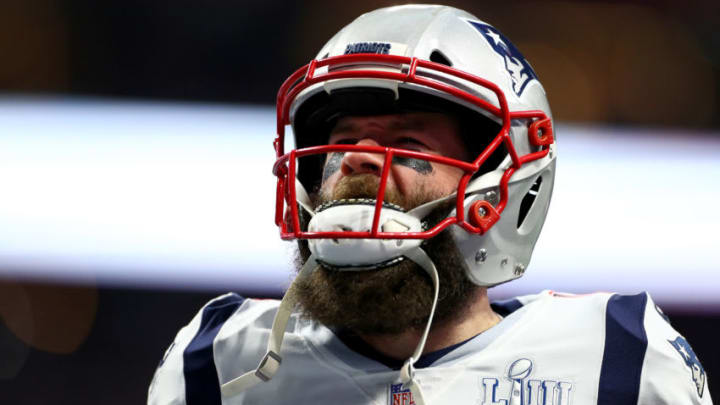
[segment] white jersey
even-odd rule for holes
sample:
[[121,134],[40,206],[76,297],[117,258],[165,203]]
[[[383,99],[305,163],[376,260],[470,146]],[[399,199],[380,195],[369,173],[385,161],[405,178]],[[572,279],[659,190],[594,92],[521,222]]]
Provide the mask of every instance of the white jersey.
[[[518,405],[657,405],[712,404],[704,370],[686,340],[673,329],[647,294],[625,295],[602,293],[579,296],[546,292],[492,304],[493,309],[504,317],[499,324],[467,341],[424,356],[416,364],[416,380],[421,386],[427,404]],[[410,405],[414,403],[411,393],[398,382],[400,363],[384,358],[361,342],[294,314],[289,322],[282,350],[282,363],[275,377],[233,397],[222,397],[220,385],[256,367],[264,354],[278,301],[245,299],[235,294],[228,294],[210,301],[188,325],[181,330],[163,358],[149,389],[148,404],[226,404],[345,404]]]

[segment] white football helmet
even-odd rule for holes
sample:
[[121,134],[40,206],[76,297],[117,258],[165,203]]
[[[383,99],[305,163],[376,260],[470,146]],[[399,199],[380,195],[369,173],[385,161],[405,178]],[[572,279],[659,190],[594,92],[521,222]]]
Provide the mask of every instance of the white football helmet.
[[[314,60],[291,75],[279,90],[277,102],[277,137],[274,143],[277,159],[273,170],[278,179],[275,221],[283,239],[307,239],[312,254],[298,277],[303,277],[320,263],[339,269],[359,270],[377,268],[406,258],[419,264],[432,278],[437,299],[437,273],[431,259],[422,251],[422,242],[449,228],[459,253],[463,256],[468,277],[479,286],[492,286],[523,276],[546,216],[553,187],[556,154],[551,113],[544,90],[532,68],[512,43],[495,28],[458,8],[432,5],[405,5],[375,10],[359,17],[331,38]],[[393,147],[348,145],[327,145],[328,132],[335,118],[344,115],[371,115],[420,110],[452,113],[466,118],[465,123],[477,124],[474,132],[463,134],[474,160],[468,162]],[[377,198],[369,206],[366,200],[314,208],[308,195],[318,187],[326,154],[349,151],[384,154],[384,161]],[[419,159],[460,168],[465,172],[454,194],[406,211],[382,202],[393,156]],[[222,388],[228,396],[270,376],[279,365],[281,334],[270,341],[267,355],[253,375],[242,376]],[[423,397],[413,379],[413,363],[421,354],[434,312],[434,305],[420,345],[402,369],[402,379],[413,391],[417,403]],[[426,226],[423,220],[435,208],[450,199],[456,208],[443,220]],[[296,148],[285,152],[285,126],[292,125]],[[288,317],[294,302],[286,293],[278,318]],[[307,229],[301,229],[301,210],[311,217]]]
[[[496,29],[465,12],[451,7],[428,5],[407,5],[381,9],[362,15],[335,35],[320,51],[316,59],[293,74],[280,89],[277,104],[278,136],[275,143],[278,158],[274,171],[278,178],[276,222],[284,239],[309,239],[311,251],[322,261],[337,267],[363,268],[392,261],[449,226],[465,262],[469,278],[480,286],[492,286],[523,276],[547,212],[553,185],[556,155],[551,114],[544,90],[532,68],[511,42]],[[420,226],[423,218],[435,204],[426,204],[407,213],[402,213],[382,205],[382,195],[374,207],[344,205],[314,213],[307,195],[321,178],[316,162],[295,164],[298,157],[353,150],[383,153],[389,162],[392,156],[405,156],[461,167],[466,173],[457,190],[457,206],[447,219],[427,230]],[[339,114],[367,114],[414,109],[445,111],[453,106],[460,110],[468,110],[497,123],[497,132],[488,137],[486,124],[466,140],[467,144],[488,143],[475,150],[471,163],[390,148],[372,148],[349,145],[322,146],[327,140],[326,124]],[[293,125],[297,148],[287,153],[283,150],[285,127]],[[309,229],[301,230],[297,212],[303,208],[313,216]],[[379,191],[383,191],[388,176],[385,170]]]

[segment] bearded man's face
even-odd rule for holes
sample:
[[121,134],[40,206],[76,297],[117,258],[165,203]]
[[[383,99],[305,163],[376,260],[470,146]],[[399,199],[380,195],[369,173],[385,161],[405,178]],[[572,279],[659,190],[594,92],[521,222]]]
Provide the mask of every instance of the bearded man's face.
[[[306,279],[297,281],[296,292],[304,314],[332,328],[346,329],[358,334],[393,334],[413,329],[420,330],[425,326],[432,306],[433,288],[430,278],[421,267],[408,258],[394,265],[372,270],[342,271],[320,266]],[[461,159],[464,152],[455,121],[445,115],[428,113],[415,113],[374,117],[347,117],[339,120],[330,137],[330,143],[374,144],[406,148]],[[463,172],[456,168],[413,159],[393,161],[384,200],[409,210],[419,205],[445,196],[455,191]],[[354,152],[331,154],[327,157],[321,190],[313,195],[315,207],[331,201],[353,198],[376,198],[382,165],[382,155]],[[433,325],[441,325],[462,315],[470,300],[474,299],[478,289],[466,276],[463,260],[457,251],[448,230],[422,244],[423,248],[433,261],[439,273],[440,292]],[[434,210],[425,221],[434,224],[445,218],[456,202],[452,199]],[[298,269],[306,261],[310,254],[306,241],[299,241]]]

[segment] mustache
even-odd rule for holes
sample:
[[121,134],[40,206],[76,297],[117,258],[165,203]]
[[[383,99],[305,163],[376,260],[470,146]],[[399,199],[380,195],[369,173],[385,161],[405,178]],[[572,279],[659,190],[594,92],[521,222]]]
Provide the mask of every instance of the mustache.
[[[361,174],[345,176],[338,180],[332,189],[322,188],[315,200],[315,207],[331,201],[354,198],[360,198],[377,199],[378,192],[380,184],[380,178],[374,174],[365,173]],[[385,191],[383,201],[389,203],[397,205],[407,210],[412,208],[417,205],[414,200],[406,198],[393,184],[387,183]]]

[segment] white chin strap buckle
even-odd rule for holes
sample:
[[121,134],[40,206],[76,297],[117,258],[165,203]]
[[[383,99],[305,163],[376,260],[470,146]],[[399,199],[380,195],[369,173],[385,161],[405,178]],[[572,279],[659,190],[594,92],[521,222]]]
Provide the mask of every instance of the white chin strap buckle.
[[[315,257],[322,257],[324,263],[341,268],[355,268],[372,267],[380,263],[386,263],[403,256],[409,251],[416,249],[422,244],[422,239],[334,239],[325,238],[308,240],[310,250]],[[326,232],[343,231],[366,232],[371,231],[375,208],[374,204],[344,204],[333,206],[316,213],[309,222],[308,232]],[[421,221],[413,215],[388,207],[382,207],[378,228],[379,232],[422,232]]]
[[268,381],[272,378],[279,368],[282,362],[282,359],[279,354],[278,354],[273,351],[268,351],[256,370],[255,374],[258,378],[264,382]]

